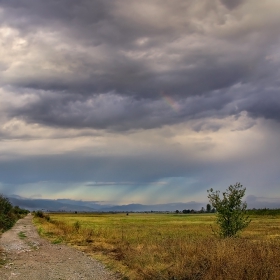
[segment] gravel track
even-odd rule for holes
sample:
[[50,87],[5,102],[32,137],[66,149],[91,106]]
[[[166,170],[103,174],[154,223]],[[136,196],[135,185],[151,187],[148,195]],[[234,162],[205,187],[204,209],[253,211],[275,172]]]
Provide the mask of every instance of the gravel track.
[[87,256],[83,253],[73,248],[59,244],[52,244],[40,237],[32,223],[32,217],[29,213],[25,218],[18,221],[12,229],[2,234],[0,241],[0,246],[3,250],[2,254],[2,258],[6,259],[6,263],[0,269],[0,279],[6,280],[10,279],[31,280],[48,280],[55,279],[68,280],[85,279],[108,280],[117,280],[119,278],[108,270],[99,262]]

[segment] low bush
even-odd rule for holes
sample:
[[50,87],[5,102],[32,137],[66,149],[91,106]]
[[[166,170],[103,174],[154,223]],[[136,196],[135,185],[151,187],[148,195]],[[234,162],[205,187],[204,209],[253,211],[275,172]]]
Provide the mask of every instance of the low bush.
[[39,210],[37,211],[35,211],[34,214],[35,217],[42,218],[46,219],[49,223],[51,220],[50,216],[44,213],[43,211]]
[[29,211],[24,209],[22,209],[17,206],[13,207],[8,198],[4,197],[1,193],[0,196],[0,232],[6,231],[7,230],[11,228],[16,222],[16,221],[24,216],[29,213]]
[[37,211],[35,211],[34,214],[35,217],[44,218],[44,214],[43,211],[39,210]]

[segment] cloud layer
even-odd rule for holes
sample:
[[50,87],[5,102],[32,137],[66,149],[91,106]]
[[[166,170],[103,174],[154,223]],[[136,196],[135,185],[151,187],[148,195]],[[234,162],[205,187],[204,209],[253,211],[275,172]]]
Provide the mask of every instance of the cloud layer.
[[[276,12],[279,4],[274,1],[257,4],[252,1],[221,1],[204,1],[197,3],[190,1],[116,1],[81,1],[78,6],[75,1],[1,1],[2,17],[1,37],[5,40],[2,46],[2,86],[13,86],[22,95],[22,89],[35,92],[31,101],[10,113],[15,117],[23,118],[30,123],[35,121],[52,126],[73,127],[86,127],[121,130],[140,128],[158,127],[166,124],[182,122],[195,115],[191,108],[196,107],[196,116],[203,112],[211,111],[212,116],[219,115],[224,110],[223,115],[238,114],[243,110],[248,112],[254,117],[265,117],[279,120],[278,80],[280,55],[278,50],[280,21]],[[164,101],[164,97],[169,98],[171,102],[181,104],[177,114],[168,108]],[[232,88],[239,84],[237,97]],[[207,99],[206,106],[195,106]],[[261,16],[254,15],[256,10],[261,12]],[[238,107],[231,106],[234,100]]]
[[[0,149],[1,179],[4,191],[14,188],[19,191],[20,184],[32,184],[43,181],[52,182],[51,192],[44,190],[49,196],[57,184],[69,182],[76,185],[68,191],[84,187],[93,182],[113,182],[121,189],[119,182],[131,182],[131,188],[138,196],[152,189],[146,185],[163,181],[168,183],[161,187],[167,195],[173,184],[177,185],[182,193],[187,188],[189,195],[203,191],[209,186],[243,180],[252,184],[251,191],[261,192],[262,184],[271,184],[272,193],[280,195],[276,190],[279,186],[274,168],[280,146],[272,140],[278,137],[280,114],[279,81],[280,73],[279,29],[280,25],[279,11],[280,2],[273,0],[258,3],[252,0],[217,0],[213,1],[151,0],[82,1],[0,0],[0,137],[2,145]],[[264,158],[268,161],[265,169],[255,162]],[[236,176],[230,175],[227,181],[223,174],[229,174],[236,169]],[[256,178],[246,178],[245,172]],[[127,190],[127,185],[123,184],[122,188]]]

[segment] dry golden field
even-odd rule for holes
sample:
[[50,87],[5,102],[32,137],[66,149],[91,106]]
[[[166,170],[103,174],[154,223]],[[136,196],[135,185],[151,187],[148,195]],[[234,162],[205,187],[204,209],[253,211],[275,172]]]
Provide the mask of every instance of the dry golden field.
[[214,235],[212,228],[216,231],[215,220],[215,214],[161,214],[151,213],[143,214],[131,213],[127,216],[126,214],[101,214],[50,214],[50,220],[39,218],[33,218],[41,236],[49,239],[54,243],[66,243],[79,249],[99,259],[114,270],[122,273],[124,279],[208,279],[246,279],[251,280],[280,279],[280,215],[268,216],[252,216],[252,221],[248,228],[237,238],[222,239]]

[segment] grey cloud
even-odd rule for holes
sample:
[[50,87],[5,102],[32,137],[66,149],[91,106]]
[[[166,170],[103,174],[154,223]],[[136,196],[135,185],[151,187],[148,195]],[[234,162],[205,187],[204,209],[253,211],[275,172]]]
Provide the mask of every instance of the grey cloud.
[[[256,23],[249,11],[240,4],[254,5],[252,1],[221,1],[228,9],[232,20],[228,21],[223,8],[215,2],[203,1],[198,4],[191,1],[113,1],[79,1],[39,1],[31,0],[15,1],[0,1],[0,6],[4,10],[1,26],[9,26],[17,29],[20,35],[28,41],[28,50],[18,50],[19,58],[27,56],[29,60],[25,61],[22,66],[3,68],[1,86],[9,84],[14,86],[16,92],[20,93],[22,88],[33,90],[38,97],[35,101],[20,107],[10,109],[8,116],[21,118],[28,122],[36,122],[55,127],[72,127],[77,128],[88,127],[123,131],[131,129],[152,128],[208,116],[220,118],[246,111],[254,118],[263,117],[279,120],[279,104],[268,100],[260,106],[259,101],[264,99],[269,87],[275,87],[276,92],[279,88],[277,75],[280,63],[266,58],[278,52],[271,47],[279,42],[278,29],[270,27],[279,25],[280,21],[266,22],[265,15],[262,23]],[[180,105],[180,111],[176,113],[162,104],[162,92]],[[231,88],[240,83],[245,92],[233,93]],[[113,100],[106,105],[96,101],[100,96],[104,96],[104,100]],[[242,23],[248,12],[251,22]],[[247,95],[248,87],[255,93]],[[238,12],[230,11],[238,6]],[[263,26],[260,32],[258,26]]]
[[280,107],[279,90],[278,88],[276,89],[262,89],[258,92],[253,93],[244,100],[239,102],[239,109],[245,111],[247,111],[252,118],[257,118],[261,117],[267,119],[271,119],[280,122]]
[[[100,43],[105,41],[109,41],[119,45],[125,42],[131,44],[137,38],[145,36],[151,37],[154,36],[164,38],[167,32],[176,32],[179,23],[180,29],[186,29],[190,24],[189,17],[182,17],[190,12],[191,1],[163,1],[142,1],[140,4],[139,1],[107,1],[93,0],[95,1],[84,0],[80,1],[78,5],[76,1],[38,1],[26,0],[24,1],[1,1],[0,4],[5,10],[7,14],[4,18],[9,24],[18,28],[24,32],[32,32],[38,28],[43,29],[60,28],[65,35],[92,43]],[[205,8],[211,7],[207,4]]]
[[224,106],[232,101],[231,95],[222,93],[213,93],[208,96],[198,96],[177,102],[174,98],[169,105],[165,99],[157,100],[143,99],[139,100],[129,97],[120,96],[115,93],[101,94],[89,98],[81,96],[72,97],[72,96],[46,92],[40,97],[18,108],[9,107],[8,113],[11,118],[21,118],[28,122],[38,122],[50,126],[56,126],[70,128],[77,128],[86,127],[98,129],[106,129],[114,131],[118,131],[136,129],[147,129],[159,127],[166,124],[174,124],[183,122],[189,119],[196,119],[214,116],[220,118],[230,114],[236,114],[239,112],[232,105],[225,109]]
[[[220,129],[222,124],[210,120],[206,123],[205,118],[220,119],[229,116],[235,116],[239,118],[242,112],[248,112],[248,116],[255,118],[265,118],[279,121],[280,120],[278,91],[264,88],[258,88],[254,90],[247,86],[241,86],[227,90],[213,91],[208,93],[208,95],[195,96],[179,100],[173,99],[170,102],[175,104],[168,104],[164,98],[160,100],[144,99],[136,99],[132,97],[121,96],[113,92],[105,94],[101,94],[90,97],[81,95],[71,96],[73,95],[46,92],[36,99],[18,108],[10,107],[7,114],[12,118],[16,117],[32,123],[34,122],[41,123],[48,126],[71,128],[81,128],[85,127],[99,129],[105,129],[113,131],[121,131],[137,129],[149,129],[169,125],[176,124],[190,120],[202,120],[193,125],[194,131],[207,130],[216,131]],[[241,127],[235,129],[246,130],[254,125],[254,120],[245,122]]]
[[238,6],[243,2],[247,2],[243,0],[221,0],[221,4],[222,2],[227,8],[232,9],[236,8]]

